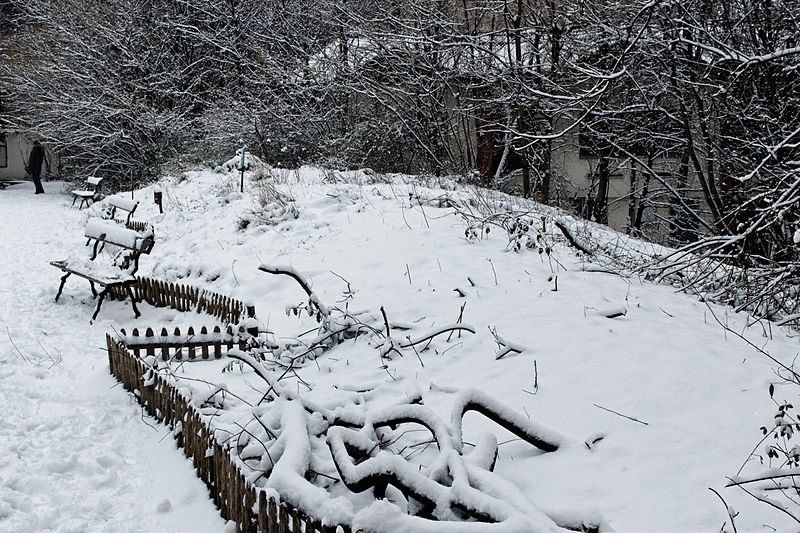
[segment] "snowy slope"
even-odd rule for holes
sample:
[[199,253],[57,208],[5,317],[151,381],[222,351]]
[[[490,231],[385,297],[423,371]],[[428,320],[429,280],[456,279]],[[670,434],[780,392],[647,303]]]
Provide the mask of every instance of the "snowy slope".
[[[501,442],[497,469],[547,513],[601,513],[616,531],[717,531],[729,517],[709,486],[719,490],[739,513],[739,531],[785,530],[785,518],[734,489],[723,489],[727,476],[736,474],[775,411],[766,390],[773,377],[768,360],[718,326],[711,312],[761,346],[766,342],[759,325],[745,329],[746,318],[638,279],[593,271],[550,229],[553,257],[531,250],[508,252],[505,232],[496,228],[473,243],[467,242],[463,220],[434,201],[420,208],[417,198],[468,197],[473,194],[445,181],[428,189],[396,177],[389,183],[360,173],[338,174],[305,168],[295,172],[274,171],[280,192],[293,199],[296,212],[273,212],[271,224],[252,214],[264,186],[248,182],[245,194],[238,193],[238,177],[199,171],[161,181],[166,214],[158,215],[150,188],[136,193],[142,203],[136,218],[155,221],[156,247],[142,262],[141,274],[208,288],[255,303],[261,323],[279,340],[314,328],[314,320],[285,315],[286,306],[301,303],[306,296],[292,279],[258,272],[259,264],[288,265],[312,279],[315,291],[326,304],[365,310],[380,325],[382,305],[392,323],[409,324],[412,337],[456,321],[465,302],[463,322],[474,327],[477,334],[435,340],[427,351],[391,359],[384,370],[377,348],[362,340],[346,342],[298,371],[314,401],[334,402],[348,391],[377,388],[397,397],[414,393],[446,420],[457,388],[476,387],[567,438],[574,445],[545,456],[475,414],[465,417],[465,441],[474,442],[479,431],[491,429]],[[47,330],[45,347],[58,344],[62,361],[49,370],[23,363],[6,338],[0,342],[3,402],[14,407],[6,447],[29,442],[23,419],[41,421],[41,439],[48,443],[67,439],[63,447],[42,443],[50,460],[25,452],[10,464],[16,477],[35,470],[38,485],[69,474],[72,484],[61,484],[60,503],[82,489],[99,491],[116,504],[132,507],[109,512],[124,531],[127,512],[139,512],[148,520],[174,519],[220,531],[221,520],[197,519],[212,508],[190,470],[160,427],[156,432],[138,420],[139,412],[108,375],[102,347],[103,332],[122,327],[198,325],[207,319],[143,307],[144,316],[135,322],[126,303],[107,302],[94,326],[87,323],[93,306],[85,283],[68,282],[62,302],[53,304],[59,271],[45,264],[81,244],[83,215],[64,207],[64,199],[11,190],[0,194],[4,256],[25,259],[4,263],[3,290],[20,298],[3,298],[2,316],[22,353],[42,354],[34,335]],[[122,440],[141,471],[119,477],[140,497],[112,499],[116,489],[101,489],[95,465],[79,453],[70,469],[71,450],[87,446],[86,457],[107,455]],[[246,398],[261,384],[250,370],[221,372],[226,360],[185,364],[175,371],[224,385]],[[12,504],[0,508],[0,529],[31,514],[46,528],[69,527],[71,515],[52,517]],[[49,400],[67,395],[59,404],[90,421],[72,420],[50,429],[54,414],[26,398],[34,393]],[[181,472],[169,475],[176,490],[192,492],[194,504],[168,490],[146,500],[164,463]],[[774,328],[767,349],[782,361],[792,361],[798,343]],[[490,330],[527,350],[495,360],[497,345]],[[2,489],[18,499],[35,490],[1,474]],[[62,460],[66,473],[45,471],[47,463]],[[173,507],[168,513],[155,513],[158,503],[169,497]],[[607,311],[625,309],[626,315],[606,319]],[[582,442],[604,435],[590,450]],[[286,386],[307,389],[294,377]],[[76,436],[75,426],[94,428]],[[47,212],[32,218],[42,203]],[[81,530],[103,527],[92,521]]]

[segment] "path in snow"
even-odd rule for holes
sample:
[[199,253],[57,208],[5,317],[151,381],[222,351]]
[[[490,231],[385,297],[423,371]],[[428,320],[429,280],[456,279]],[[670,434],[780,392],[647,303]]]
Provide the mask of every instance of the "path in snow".
[[103,338],[115,323],[108,319],[129,310],[120,303],[108,302],[95,325],[88,324],[92,309],[89,287],[83,280],[69,279],[60,303],[53,303],[61,272],[47,263],[83,246],[81,237],[86,215],[70,205],[70,200],[60,193],[63,183],[46,183],[46,195],[32,195],[33,186],[26,184],[0,192],[0,358],[0,408],[4,414],[0,432],[0,533],[46,531],[62,532],[137,531],[180,532],[221,532],[225,526],[205,488],[164,427],[154,427],[142,420],[141,409],[109,374]]

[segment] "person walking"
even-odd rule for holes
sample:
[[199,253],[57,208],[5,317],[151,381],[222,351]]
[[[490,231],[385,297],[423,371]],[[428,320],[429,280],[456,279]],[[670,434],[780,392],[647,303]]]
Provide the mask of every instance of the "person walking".
[[44,158],[44,151],[41,143],[37,140],[35,140],[29,156],[28,163],[26,169],[31,176],[35,186],[35,194],[41,194],[45,192],[42,185],[40,177],[41,175],[41,170]]

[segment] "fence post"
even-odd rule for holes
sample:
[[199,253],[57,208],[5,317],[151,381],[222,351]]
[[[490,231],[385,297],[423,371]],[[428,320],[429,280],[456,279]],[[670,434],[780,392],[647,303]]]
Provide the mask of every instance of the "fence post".
[[229,351],[233,348],[233,338],[234,334],[233,331],[233,327],[229,324],[226,329],[226,339],[227,337],[226,345]]
[[246,342],[242,334],[246,332],[245,331],[244,326],[240,325],[238,329],[238,335],[239,339],[238,344],[238,348],[243,351],[247,349]]
[[152,339],[155,335],[154,331],[148,327],[145,333],[146,341],[146,354],[149,356],[155,356],[155,349],[153,343],[153,339]]
[[213,333],[215,334],[214,353],[215,359],[218,359],[222,357],[221,342],[221,330],[218,324],[217,326],[214,327]]
[[268,533],[278,533],[278,508],[276,501],[274,497],[269,497],[268,502]]
[[257,520],[259,533],[268,533],[268,518],[267,501],[266,495],[264,491],[258,491],[258,511]]
[[293,507],[291,512],[292,520],[292,533],[302,533],[301,517],[300,513],[298,509]]
[[278,526],[280,533],[290,533],[289,526],[288,510],[285,502],[281,502],[279,506],[279,511]]
[[188,355],[190,360],[196,359],[196,351],[194,341],[195,332],[193,327],[190,326],[187,332],[187,339]]
[[182,360],[183,356],[181,344],[180,340],[181,336],[181,332],[179,328],[175,327],[173,335],[174,335],[173,343],[175,344],[174,348],[175,352],[174,355],[177,360]]
[[109,368],[112,375],[115,375],[114,367],[113,352],[113,348],[111,336],[108,334],[106,334],[107,350],[108,357],[109,361]]
[[169,335],[167,329],[163,326],[160,334],[161,338],[162,348],[162,358],[165,362],[170,359],[169,348]]
[[209,359],[209,350],[208,345],[205,338],[208,333],[206,326],[202,326],[200,333],[204,338],[203,342],[201,346],[202,359]]
[[[139,336],[139,332],[138,328],[134,328],[131,334],[134,338],[135,336],[134,343],[137,343],[138,339],[137,339]],[[139,357],[140,353],[140,349],[137,344],[133,349],[135,357]]]

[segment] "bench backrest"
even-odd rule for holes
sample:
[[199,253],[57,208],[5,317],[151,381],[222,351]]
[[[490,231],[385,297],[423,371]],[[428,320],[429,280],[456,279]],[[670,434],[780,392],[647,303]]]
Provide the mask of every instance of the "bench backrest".
[[149,254],[152,249],[154,243],[154,239],[152,229],[143,232],[139,232],[126,228],[115,223],[98,219],[92,219],[87,224],[85,232],[85,236],[96,241],[95,248],[99,242],[105,243],[128,249],[138,253]]
[[103,179],[104,178],[98,177],[88,177],[86,181],[88,182],[86,183],[92,186],[96,189],[97,187]]
[[139,205],[139,201],[118,196],[112,196],[107,199],[107,213],[103,216],[114,219],[118,210],[128,213],[123,223],[127,226],[128,225],[134,212]]
[[113,208],[122,210],[131,213],[135,211],[140,201],[117,196],[112,196],[107,198],[108,205]]

